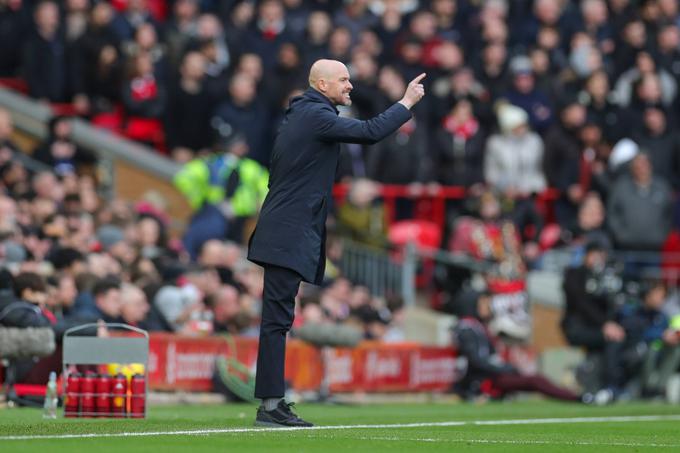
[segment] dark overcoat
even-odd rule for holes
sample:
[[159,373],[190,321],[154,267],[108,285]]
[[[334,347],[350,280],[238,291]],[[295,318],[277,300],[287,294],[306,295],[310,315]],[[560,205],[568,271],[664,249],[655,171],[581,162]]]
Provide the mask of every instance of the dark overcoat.
[[292,99],[281,124],[272,153],[270,169],[269,191],[262,207],[256,228],[250,240],[248,259],[260,265],[275,265],[291,269],[299,273],[305,281],[319,284],[323,276],[325,261],[325,225],[338,159],[341,142],[348,143],[374,144],[395,131],[411,117],[411,112],[400,103],[396,103],[374,118],[364,121],[338,116],[338,111],[329,99],[310,87],[303,95]]

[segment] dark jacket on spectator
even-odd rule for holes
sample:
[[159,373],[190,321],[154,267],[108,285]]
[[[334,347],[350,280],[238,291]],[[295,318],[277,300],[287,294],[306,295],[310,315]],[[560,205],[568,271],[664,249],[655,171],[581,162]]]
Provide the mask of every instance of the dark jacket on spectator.
[[581,266],[574,268],[570,268],[565,272],[563,286],[566,299],[566,308],[564,316],[564,322],[574,321],[587,326],[600,328],[606,322],[613,319],[615,314],[612,305],[606,295],[596,292],[590,292],[586,289],[590,286],[588,282],[591,279],[596,282],[596,276],[586,266]]
[[170,92],[166,120],[166,136],[167,144],[170,149],[181,146],[197,151],[203,148],[207,148],[212,145],[214,133],[210,125],[211,118],[214,107],[214,100],[203,86],[198,93],[189,93],[178,82]]
[[30,95],[35,98],[43,98],[53,102],[69,102],[72,94],[69,82],[69,65],[67,44],[59,33],[49,42],[39,34],[35,33],[25,44],[23,54],[24,76],[28,85]]
[[435,159],[434,170],[437,176],[437,181],[443,184],[469,187],[474,184],[484,182],[484,166],[485,134],[480,126],[472,135],[468,137],[448,131],[444,126],[437,129],[434,138]]
[[25,41],[25,36],[30,24],[29,15],[24,7],[15,10],[4,4],[0,11],[0,42],[3,44],[0,47],[0,76],[5,77],[15,77],[21,66],[21,57],[22,45]]
[[374,146],[369,153],[367,168],[367,173],[370,178],[386,184],[409,184],[415,182],[426,182],[431,180],[430,176],[433,169],[433,160],[430,154],[430,148],[427,144],[427,136],[426,125],[418,123],[413,119],[400,126],[399,130]]
[[256,100],[245,106],[237,106],[232,101],[227,101],[217,106],[215,115],[230,125],[235,130],[239,131],[245,135],[250,149],[248,157],[253,159],[265,167],[269,165],[269,151],[266,147],[267,141],[267,131],[268,127],[267,120],[269,117],[266,106],[261,102]]

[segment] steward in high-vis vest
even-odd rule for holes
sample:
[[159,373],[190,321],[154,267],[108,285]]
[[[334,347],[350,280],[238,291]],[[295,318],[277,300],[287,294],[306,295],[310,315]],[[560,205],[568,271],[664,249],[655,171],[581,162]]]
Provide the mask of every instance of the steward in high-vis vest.
[[229,239],[240,242],[244,221],[258,213],[267,193],[269,176],[268,170],[255,161],[246,157],[248,146],[243,137],[238,134],[224,146],[224,152],[193,160],[184,165],[174,178],[175,186],[186,198],[194,211],[191,221],[183,240],[186,249],[193,259],[197,256],[203,243],[211,239]]

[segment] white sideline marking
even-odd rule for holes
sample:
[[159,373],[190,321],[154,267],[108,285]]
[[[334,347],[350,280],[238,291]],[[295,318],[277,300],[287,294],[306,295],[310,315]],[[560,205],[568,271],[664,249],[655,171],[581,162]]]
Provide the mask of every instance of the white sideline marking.
[[[0,441],[23,440],[79,439],[94,438],[167,436],[188,435],[203,435],[241,433],[248,433],[302,431],[316,431],[370,429],[391,429],[429,427],[445,427],[473,425],[508,425],[553,424],[626,422],[665,421],[680,421],[680,415],[646,415],[642,416],[581,417],[503,420],[454,421],[389,424],[330,425],[301,428],[233,428],[144,432],[100,433],[37,435],[0,436]],[[510,443],[528,443],[531,441],[506,441]],[[494,441],[478,440],[469,442],[488,443]],[[441,441],[437,439],[429,439],[426,441]],[[461,443],[467,440],[461,439]],[[659,446],[666,446],[660,443]]]
[[[521,440],[499,439],[494,440],[488,439],[467,439],[463,438],[459,439],[417,438],[382,437],[358,437],[357,440],[380,441],[397,441],[401,442],[406,441],[430,443],[460,443],[483,444],[501,444],[524,445],[553,445],[576,446],[616,446],[626,447],[679,448],[680,444],[625,442],[602,442],[580,441]],[[307,436],[310,438],[318,438],[318,436]],[[325,437],[330,439],[332,437]]]

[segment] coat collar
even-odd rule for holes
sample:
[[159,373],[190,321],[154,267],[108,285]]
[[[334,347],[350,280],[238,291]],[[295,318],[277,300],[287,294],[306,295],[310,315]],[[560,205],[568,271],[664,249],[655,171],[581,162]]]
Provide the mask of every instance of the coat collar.
[[331,100],[313,88],[309,87],[302,96],[303,97],[311,100],[323,102],[331,106],[338,115],[339,113],[337,107],[333,104]]

